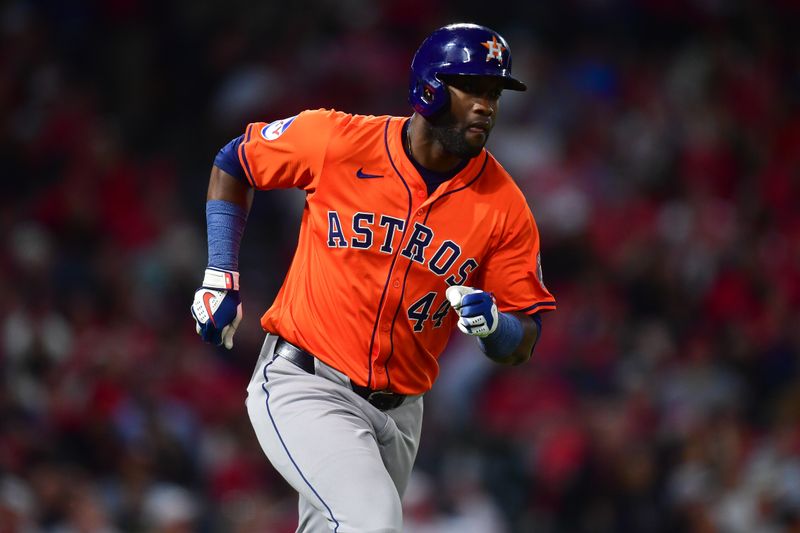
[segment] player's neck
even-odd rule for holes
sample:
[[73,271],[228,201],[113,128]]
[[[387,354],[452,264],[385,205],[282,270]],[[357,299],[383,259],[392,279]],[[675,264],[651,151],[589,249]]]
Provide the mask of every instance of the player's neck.
[[421,166],[434,172],[445,173],[459,166],[463,160],[459,157],[446,151],[440,142],[435,140],[425,119],[415,113],[411,118],[408,126],[406,139],[407,149],[411,157]]

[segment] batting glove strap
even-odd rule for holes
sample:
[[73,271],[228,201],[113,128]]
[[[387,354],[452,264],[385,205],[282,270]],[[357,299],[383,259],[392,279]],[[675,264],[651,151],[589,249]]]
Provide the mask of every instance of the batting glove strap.
[[208,267],[205,271],[202,287],[207,288],[232,290],[239,291],[239,272],[225,270],[212,267]]

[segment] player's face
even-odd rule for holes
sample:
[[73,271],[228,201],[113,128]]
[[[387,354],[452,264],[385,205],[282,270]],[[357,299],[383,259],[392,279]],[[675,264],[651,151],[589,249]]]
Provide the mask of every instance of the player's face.
[[451,101],[450,110],[433,120],[433,135],[442,144],[446,151],[462,158],[471,158],[477,156],[485,145],[495,122],[496,115],[499,105],[499,99],[503,89],[503,81],[499,78],[487,76],[456,76],[446,79]]

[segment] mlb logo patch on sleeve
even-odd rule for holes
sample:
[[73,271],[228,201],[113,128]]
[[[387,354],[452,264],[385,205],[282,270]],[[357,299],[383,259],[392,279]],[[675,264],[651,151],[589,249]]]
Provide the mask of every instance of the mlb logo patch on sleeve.
[[275,121],[263,127],[261,131],[262,137],[269,141],[279,138],[292,123],[296,119],[296,115],[291,117]]

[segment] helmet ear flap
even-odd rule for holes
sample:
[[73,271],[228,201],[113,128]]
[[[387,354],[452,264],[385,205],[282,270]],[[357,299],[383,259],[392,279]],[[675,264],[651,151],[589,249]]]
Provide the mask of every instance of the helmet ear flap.
[[425,117],[431,117],[439,111],[447,106],[449,99],[449,95],[445,84],[433,76],[430,80],[426,80],[418,76],[410,93],[410,99],[416,112]]

